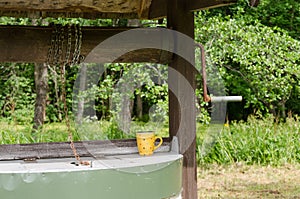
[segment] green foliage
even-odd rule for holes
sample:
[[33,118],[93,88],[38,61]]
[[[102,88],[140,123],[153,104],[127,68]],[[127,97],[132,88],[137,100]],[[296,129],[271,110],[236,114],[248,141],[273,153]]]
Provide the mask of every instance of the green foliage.
[[167,102],[168,88],[166,82],[167,77],[167,73],[166,66],[162,65],[138,64],[105,64],[105,71],[99,82],[99,85],[92,87],[88,92],[94,93],[97,100],[96,110],[102,113],[102,117],[109,116],[108,118],[120,110],[121,106],[121,100],[126,94],[133,101],[138,94],[142,99],[145,110],[149,109],[152,105],[157,105],[162,112],[167,112]]
[[202,85],[196,89],[195,94],[197,98],[197,101],[196,106],[197,112],[196,121],[201,123],[204,124],[209,124],[211,120],[210,116],[210,112],[209,104],[208,102],[204,102],[203,97],[203,92]]
[[33,116],[33,109],[35,96],[34,92],[34,82],[33,73],[34,69],[33,65],[29,64],[0,64],[0,83],[1,87],[0,94],[0,103],[1,115],[14,121],[20,123],[31,123]]
[[[300,151],[298,146],[300,137],[300,125],[298,117],[292,118],[291,117],[287,119],[286,123],[274,123],[274,116],[269,116],[262,120],[252,116],[248,118],[248,122],[234,122],[228,127],[224,127],[215,144],[209,153],[201,157],[200,148],[198,148],[198,163],[201,165],[209,163],[226,164],[230,164],[238,162],[242,162],[246,164],[273,165],[275,166],[289,163],[300,163]],[[201,142],[201,134],[198,140],[199,146]]]
[[[274,117],[270,116],[262,120],[251,116],[247,122],[234,122],[228,126],[224,126],[223,130],[212,147],[206,155],[201,155],[201,143],[206,132],[209,126],[204,124],[197,123],[197,142],[198,146],[197,157],[198,164],[202,166],[213,163],[222,164],[231,164],[239,162],[247,164],[272,165],[276,166],[288,163],[300,163],[300,151],[298,145],[300,137],[300,125],[298,117],[289,117],[285,123],[274,123]],[[57,123],[45,124],[37,133],[33,139],[30,124],[20,125],[12,125],[2,119],[0,122],[1,127],[0,134],[0,144],[13,144],[43,142],[63,142],[68,140],[67,128],[64,123]],[[118,123],[102,120],[89,123],[90,130],[97,129],[102,130],[97,132],[89,131],[83,131],[79,132],[72,127],[72,132],[74,136],[74,140],[88,140],[113,139],[134,138],[134,133],[139,130],[147,130],[151,129],[156,131],[159,135],[168,136],[168,126],[163,126],[157,127],[155,123],[133,122],[130,134],[125,134],[118,129]]]
[[299,104],[300,98],[300,86],[298,85],[294,87],[293,86],[292,94],[291,92],[291,97],[289,99],[286,104],[286,108],[288,111],[288,113],[300,115],[300,102]]
[[226,88],[230,90],[230,94],[242,95],[246,101],[246,107],[250,107],[266,112],[278,110],[290,97],[293,87],[298,84],[300,66],[299,62],[300,46],[300,42],[292,38],[285,33],[277,29],[267,27],[257,22],[253,25],[249,25],[246,21],[237,19],[223,19],[219,17],[214,17],[207,19],[200,13],[196,19],[197,28],[196,29],[197,40],[205,44],[209,62],[212,67],[217,67],[225,82]]
[[79,24],[82,26],[112,26],[112,20],[108,19],[98,19],[90,20],[92,19],[72,18],[42,18],[38,19],[24,18],[4,17],[0,17],[0,25],[24,25],[43,26],[48,26],[50,23],[57,24],[65,25],[70,24]]
[[255,21],[259,21],[262,24],[269,27],[279,28],[284,30],[292,37],[298,40],[300,39],[300,3],[296,0],[260,0],[257,7],[251,7],[249,4],[250,0],[238,0],[238,2],[229,6],[222,7],[205,11],[206,15],[206,18],[215,17],[217,16],[221,18],[231,18],[240,19],[247,22],[251,23],[255,23]]
[[109,125],[107,129],[104,133],[106,139],[118,139],[131,138],[135,137],[130,134],[127,134],[123,133],[122,129],[121,131],[116,121],[112,121]]
[[[64,111],[64,105],[62,99],[62,87],[65,85],[62,85],[61,75],[60,68],[58,67],[51,68],[53,67],[48,66],[48,85],[49,87],[47,95],[47,102],[48,104],[46,108],[46,122],[61,122],[63,119],[65,115]],[[66,94],[66,100],[69,113],[68,113],[71,117],[72,115],[72,99],[73,89],[74,83],[77,77],[78,69],[78,65],[71,66],[73,67],[67,66],[66,69],[65,80],[66,80],[65,84]]]
[[[68,131],[66,126],[64,122],[56,123],[48,123],[44,125],[35,133],[33,138],[32,131],[32,124],[17,124],[11,125],[9,121],[5,121],[4,119],[1,119],[0,122],[1,127],[0,132],[0,144],[20,144],[31,143],[54,142],[64,142],[68,141]],[[91,121],[85,126],[80,126],[81,129],[75,128],[75,124],[71,122],[71,131],[73,135],[74,141],[93,140],[121,139],[128,138],[135,138],[135,132],[143,130],[156,130],[157,134],[163,136],[168,136],[168,127],[165,125],[158,127],[156,123],[133,122],[130,134],[126,134],[120,130],[117,121],[112,121],[100,120],[98,121]]]
[[[296,113],[300,113],[299,102],[299,63],[300,45],[299,41],[300,15],[299,3],[295,0],[261,0],[260,5],[256,8],[249,7],[248,0],[241,0],[236,4],[231,6],[199,12],[196,18],[196,40],[206,45],[208,72],[213,73],[213,67],[216,67],[224,81],[229,95],[242,95],[245,100],[245,106],[263,113],[285,111],[285,107]],[[112,101],[120,103],[120,92],[116,92],[116,86],[123,82],[129,82],[135,85],[134,91],[129,94],[131,99],[136,101],[136,96],[141,96],[143,103],[143,117],[136,119],[146,121],[150,120],[168,122],[168,90],[166,82],[167,76],[167,69],[161,65],[137,64],[106,64],[105,72],[100,81],[90,92],[96,96],[95,110],[102,120],[92,125],[100,126],[104,129],[99,136],[91,133],[82,137],[76,134],[75,139],[108,139],[123,138],[131,135],[125,135],[120,131],[113,115],[111,105]],[[33,74],[34,70],[32,64],[1,64],[0,69],[0,102],[1,114],[6,120],[21,124],[28,124],[32,122],[34,101],[34,79]],[[123,19],[116,23],[108,19],[87,20],[83,19],[69,19],[57,18],[37,19],[0,17],[0,25],[38,25],[45,26],[51,23],[64,25],[71,24],[79,24],[83,26],[111,26],[115,25],[124,26],[128,22]],[[60,92],[54,85],[54,73],[49,72],[49,91],[47,109],[47,121],[54,122],[63,120],[63,106],[62,102],[56,103],[57,97],[55,92]],[[261,152],[253,151],[254,155],[261,158],[250,160],[251,155],[247,157],[234,156],[220,150],[211,156],[211,160],[200,160],[205,162],[214,161],[218,163],[218,159],[227,158],[219,162],[245,161],[263,164],[268,163],[274,164],[269,157],[263,159],[257,155]],[[72,104],[71,97],[74,82],[77,77],[78,67],[67,68],[67,100],[69,111]],[[199,100],[198,107],[201,111],[197,121],[208,125],[210,118],[207,109],[208,104],[202,101],[202,89],[196,91]],[[15,139],[11,136],[13,132],[8,130],[2,131],[2,138],[10,143],[17,143],[21,140],[32,143],[33,139],[22,134],[28,128],[17,133]],[[54,134],[61,134],[60,138],[53,138],[47,137],[47,133],[37,138],[41,141],[67,141],[67,136],[60,128],[50,131]],[[237,137],[224,130],[221,136],[229,140]],[[271,137],[267,144],[260,144],[268,149],[274,141],[275,137]],[[233,124],[232,130],[241,128],[247,123]],[[231,143],[227,140],[226,143],[217,143],[216,150],[226,144],[230,147]],[[268,126],[258,122],[262,128],[271,129],[271,123],[267,120]],[[145,123],[143,128],[155,128],[150,121],[148,127]],[[58,86],[60,86],[59,71],[55,71],[58,79]],[[132,125],[133,129],[141,129],[139,125]],[[144,23],[151,26],[152,21]],[[281,139],[287,141],[286,137],[278,137]],[[254,123],[254,119],[250,119],[250,124]],[[218,79],[211,83],[218,83]],[[153,114],[148,117],[148,112]],[[257,131],[257,136],[262,135]],[[127,75],[132,79],[126,79]]]
[[[11,125],[10,123],[5,121],[2,119],[0,122],[1,127],[0,132],[0,144],[21,144],[30,143],[53,142],[64,142],[68,141],[68,133],[66,125],[63,123],[57,123],[45,124],[35,135],[35,137],[32,136],[32,125],[28,123],[29,124],[21,124],[23,125],[15,124]],[[78,140],[78,136],[76,134],[74,129],[72,129],[72,131],[74,135],[74,140]]]
[[298,0],[261,0],[261,2],[257,8],[252,9],[249,13],[254,18],[258,20],[263,24],[267,26],[274,27],[278,27],[287,31],[289,35],[298,40],[300,40],[300,5]]

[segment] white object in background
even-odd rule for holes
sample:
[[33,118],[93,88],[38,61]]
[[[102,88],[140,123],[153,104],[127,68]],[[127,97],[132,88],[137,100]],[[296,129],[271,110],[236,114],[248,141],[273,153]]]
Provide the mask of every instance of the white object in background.
[[242,96],[212,96],[211,98],[211,102],[213,103],[218,102],[238,102],[242,101]]

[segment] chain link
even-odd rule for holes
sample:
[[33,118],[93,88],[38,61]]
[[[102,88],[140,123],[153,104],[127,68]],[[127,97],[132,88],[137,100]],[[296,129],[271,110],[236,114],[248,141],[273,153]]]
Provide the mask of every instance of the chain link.
[[[67,43],[66,56],[65,61],[65,65],[66,65],[70,64],[70,60],[68,59],[70,59],[72,44],[72,25],[69,24],[68,27],[68,32]],[[72,67],[72,64],[71,65]]]
[[78,25],[78,29],[79,33],[78,31],[79,37],[78,35],[79,39],[78,37],[79,41],[78,39],[77,53],[76,62],[77,64],[81,62],[80,57],[81,50],[82,40],[82,32],[81,27],[82,26]]
[[[68,25],[66,30],[66,26],[59,25],[55,24],[53,27],[50,45],[47,56],[47,62],[49,65],[58,66],[62,63],[72,66],[78,64],[83,60],[83,56],[81,55],[82,39],[82,30],[80,25]],[[72,31],[72,27],[74,27],[74,41],[73,43]],[[71,52],[73,49],[73,53]]]
[[58,53],[59,43],[58,45],[59,39],[59,32],[58,28],[59,30],[58,26],[60,25],[54,25],[55,32],[55,36],[53,37],[55,37],[54,48],[53,46],[54,51],[54,55],[52,59],[53,61],[53,66],[56,66],[58,63],[58,57],[57,59],[58,55]]
[[74,51],[72,59],[72,65],[75,65],[76,63],[77,52],[78,44],[78,29],[76,24],[74,27],[75,36]]
[[64,43],[65,41],[64,30],[64,26],[60,26],[59,35],[59,43],[58,58],[59,62],[58,60],[58,65],[64,65],[62,64],[63,62]]
[[55,34],[56,28],[51,28],[53,29],[51,35],[51,40],[49,50],[48,48],[47,60],[46,62],[48,66],[52,65],[50,64],[53,63],[53,53],[54,49],[52,48],[54,48],[55,38],[56,32]]
[[[64,111],[66,123],[68,134],[68,138],[70,142],[70,146],[75,157],[79,164],[90,165],[90,163],[86,161],[82,161],[77,151],[75,146],[69,118],[68,113],[68,109],[66,99],[67,95],[66,90],[66,67],[68,64],[71,68],[74,65],[79,63],[80,54],[81,50],[82,38],[82,33],[80,25],[75,25],[74,28],[75,35],[74,50],[71,61],[70,61],[72,46],[72,25],[68,25],[67,34],[67,40],[65,37],[65,26],[58,25],[54,25],[54,30],[53,28],[50,46],[48,50],[47,61],[47,65],[59,66],[60,72],[62,100],[64,107]],[[65,40],[66,40],[68,45],[64,46]],[[63,56],[65,53],[65,57]]]

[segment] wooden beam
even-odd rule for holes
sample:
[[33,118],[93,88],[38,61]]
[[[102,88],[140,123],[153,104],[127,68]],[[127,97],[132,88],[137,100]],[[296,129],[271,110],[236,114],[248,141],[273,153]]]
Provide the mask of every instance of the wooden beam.
[[[33,62],[38,63],[46,63],[48,51],[50,47],[52,35],[52,27],[39,27],[17,26],[0,26],[0,62],[22,62],[29,63]],[[112,28],[90,27],[82,27],[82,40],[81,55],[85,57],[99,44],[110,37],[124,31],[129,30],[125,28]],[[171,53],[166,53],[158,49],[141,49],[141,50],[130,52],[120,57],[113,62],[125,62],[123,63],[137,62],[168,63],[171,57]],[[109,48],[104,50],[102,56],[97,58],[97,61],[103,63],[109,63],[113,61],[109,57],[109,53],[120,50],[116,47],[114,48]],[[149,29],[149,31],[157,31],[154,29]]]
[[[71,149],[69,142],[51,142],[49,143],[40,143],[26,144],[4,145],[0,145],[0,161],[14,160],[35,159],[41,159],[64,158],[70,158],[75,157]],[[112,155],[118,155],[127,154],[138,153],[135,139],[125,139],[121,140],[108,140],[92,141],[88,141],[74,142],[75,146],[78,153],[81,157],[100,157]],[[166,152],[170,151],[170,143],[168,138],[164,138],[163,145],[155,152]]]
[[[167,6],[168,0],[100,0],[83,0],[79,1],[71,0],[67,1],[37,0],[24,1],[14,0],[0,0],[0,16],[22,17],[35,18],[42,18],[51,17],[56,18],[60,17],[67,18],[87,18],[91,19],[108,18],[146,19],[162,18],[167,16]],[[238,0],[188,0],[186,3],[186,10],[193,11],[228,5],[236,2]]]
[[168,0],[152,0],[152,2],[149,13],[149,18],[152,19],[165,18],[167,15],[167,6]]
[[[197,179],[196,148],[196,123],[195,100],[195,95],[191,92],[184,90],[185,87],[183,79],[179,78],[180,74],[174,74],[173,70],[169,69],[169,87],[172,86],[172,92],[169,90],[169,114],[170,136],[177,136],[179,141],[179,149],[181,154],[183,154],[183,199],[197,199]],[[172,29],[180,32],[188,36],[192,39],[194,39],[194,17],[193,13],[185,9],[185,3],[190,1],[180,0],[168,0],[168,14],[167,19],[168,27]],[[188,62],[183,58],[178,55],[174,54],[170,66],[182,75],[189,83],[194,90],[196,87],[196,71],[193,66],[195,54],[194,49],[194,45],[178,44],[181,42],[177,42],[177,48],[184,48],[182,50],[188,53],[192,60],[192,64]],[[175,85],[170,85],[170,84],[177,84]]]

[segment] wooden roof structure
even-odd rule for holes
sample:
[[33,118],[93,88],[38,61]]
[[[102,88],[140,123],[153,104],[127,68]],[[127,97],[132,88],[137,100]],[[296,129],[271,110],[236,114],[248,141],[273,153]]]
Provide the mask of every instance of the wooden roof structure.
[[[91,19],[102,18],[107,18],[148,19],[154,19],[167,18],[168,28],[178,31],[194,39],[194,17],[193,12],[198,10],[229,5],[236,2],[236,0],[0,0],[0,16],[39,18],[53,17],[78,18],[78,17]],[[48,49],[50,44],[52,28],[48,27],[6,26],[0,26],[0,62],[34,62],[41,63],[46,62]],[[190,93],[185,93],[184,96],[180,95],[180,89],[183,83],[179,81],[177,77],[169,74],[169,78],[170,82],[176,82],[177,94],[169,91],[169,124],[170,138],[176,135],[180,121],[184,132],[178,138],[180,144],[184,145],[187,137],[195,137],[196,133],[196,128],[195,97]],[[173,68],[186,78],[194,89],[196,88],[195,71],[192,65],[178,55],[167,55],[156,49],[148,49],[145,51],[142,49],[119,59],[122,62],[151,62],[168,63]],[[197,199],[197,190],[196,137],[187,149],[182,151],[179,145],[179,152],[183,155],[183,199]],[[113,35],[126,30],[123,28],[83,27],[83,31],[82,54],[87,54],[100,42]],[[180,112],[180,106],[179,101],[183,101],[189,105]],[[189,52],[194,53],[194,46],[183,46]],[[67,145],[63,142],[63,149]],[[176,96],[181,96],[178,100]],[[30,53],[28,50],[30,46]]]
[[[0,0],[0,16],[5,16],[21,18],[26,17],[33,19],[45,18],[50,17],[55,18],[59,17],[68,18],[76,18],[80,17],[90,19],[104,18],[149,19],[158,19],[167,17],[168,9],[168,0],[75,0],[30,0],[26,1],[22,0]],[[0,62],[6,62],[45,63],[47,58],[47,54],[50,47],[51,36],[53,27],[49,27],[9,26],[0,26],[0,56]],[[82,27],[83,39],[81,49],[81,55],[84,57],[101,42],[110,37],[123,31],[128,30],[128,28],[112,27]],[[130,52],[114,61],[117,62],[149,62],[166,64],[170,63],[172,55],[157,49],[147,49],[147,51],[142,49],[135,52]],[[188,12],[227,5],[233,4],[237,0],[190,0],[186,1],[182,0],[182,9]],[[103,63],[107,61],[103,55]],[[32,47],[30,51],[27,50],[28,46]]]
[[[73,18],[87,18],[91,19],[100,18],[116,18],[139,19],[152,19],[163,18],[167,16],[167,8],[168,0],[64,0],[0,0],[0,16],[22,17],[35,18],[56,17]],[[228,5],[237,1],[235,0],[189,0],[185,2],[185,9],[189,11],[193,11]]]

